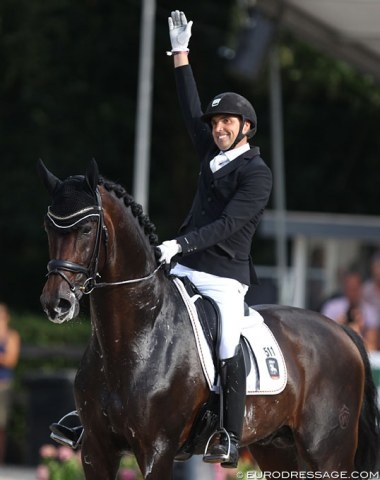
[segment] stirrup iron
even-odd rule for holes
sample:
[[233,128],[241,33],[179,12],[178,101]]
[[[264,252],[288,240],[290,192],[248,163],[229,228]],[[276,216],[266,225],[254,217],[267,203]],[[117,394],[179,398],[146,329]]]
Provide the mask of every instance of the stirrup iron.
[[[206,463],[224,463],[230,459],[231,449],[231,440],[230,435],[224,427],[221,427],[214,432],[213,432],[208,441],[206,445],[203,457],[203,461]],[[220,438],[223,434],[227,440],[227,445],[228,445],[226,454],[216,454],[208,453],[209,447],[212,440],[219,435]]]
[[62,424],[66,419],[72,416],[80,417],[75,409],[74,411],[70,412],[62,417],[57,423],[57,424],[62,430],[67,429],[69,434],[77,429],[81,428],[81,432],[77,439],[73,440],[64,435],[64,433],[58,430],[54,430],[54,426],[49,427],[51,428],[50,438],[56,442],[64,446],[68,446],[74,450],[78,449],[81,445],[84,432],[84,428],[82,426],[74,427],[68,427]]

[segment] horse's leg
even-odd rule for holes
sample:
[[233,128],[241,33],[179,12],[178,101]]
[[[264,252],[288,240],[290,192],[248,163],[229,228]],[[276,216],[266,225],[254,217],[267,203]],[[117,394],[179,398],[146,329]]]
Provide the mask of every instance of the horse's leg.
[[320,406],[311,405],[307,412],[304,412],[301,421],[301,426],[297,430],[295,438],[300,456],[304,459],[312,470],[329,473],[330,472],[342,471],[350,473],[354,470],[354,462],[358,436],[357,429],[359,412],[357,404],[349,401],[347,393],[347,403],[342,403],[338,406],[337,402],[331,399],[319,399]]
[[262,472],[291,472],[299,470],[297,459],[297,453],[294,445],[288,446],[276,446],[273,444],[264,445],[254,444],[248,447],[254,459],[259,466]]
[[104,370],[101,357],[99,353],[100,347],[95,336],[93,336],[82,358],[81,363],[76,375],[74,390],[77,409],[84,427],[83,443],[81,452],[82,462],[86,480],[115,480],[122,453],[120,449],[127,450],[128,446],[125,441],[120,445],[116,446],[109,420],[104,414],[106,410],[108,395],[106,382],[103,375]]
[[313,471],[320,471],[325,473],[338,472],[342,471],[350,473],[355,470],[354,463],[356,448],[356,430],[352,431],[347,431],[342,435],[337,435],[333,432],[328,432],[316,443],[305,440],[297,441],[298,449],[302,458]]
[[175,452],[172,449],[163,451],[164,444],[169,442],[163,438],[158,442],[154,442],[157,446],[151,451],[135,451],[135,455],[139,466],[143,476],[144,480],[172,480],[173,476],[173,469]]
[[87,437],[85,433],[81,455],[82,455],[82,462],[86,480],[115,480],[118,470],[121,457],[120,452],[116,450],[112,445],[100,445],[96,438],[92,439]]

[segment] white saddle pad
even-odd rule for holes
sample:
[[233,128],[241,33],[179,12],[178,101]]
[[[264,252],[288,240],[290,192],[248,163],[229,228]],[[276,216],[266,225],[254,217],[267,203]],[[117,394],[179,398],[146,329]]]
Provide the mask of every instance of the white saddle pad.
[[[247,378],[247,395],[272,395],[280,393],[285,387],[287,382],[287,371],[285,361],[280,348],[275,338],[269,328],[264,322],[263,317],[256,311],[250,308],[250,315],[244,318],[245,324],[242,331],[242,335],[246,340],[249,346],[251,361],[251,370]],[[186,306],[189,314],[204,374],[210,390],[218,391],[217,381],[215,367],[210,349],[199,321],[197,310],[194,303],[200,296],[190,297],[185,289],[181,279],[174,278],[174,282],[181,295]]]
[[[285,388],[287,381],[287,372],[285,360],[281,350],[273,334],[269,328],[264,322],[263,317],[256,311],[250,308],[250,315],[244,318],[244,326],[242,331],[242,335],[248,342],[251,348],[251,361],[252,365],[251,370],[247,378],[247,394],[278,394]],[[257,367],[255,369],[255,359]]]

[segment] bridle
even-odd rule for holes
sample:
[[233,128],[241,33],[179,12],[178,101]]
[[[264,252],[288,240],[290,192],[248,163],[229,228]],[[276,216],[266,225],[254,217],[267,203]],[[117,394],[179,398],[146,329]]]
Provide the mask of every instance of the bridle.
[[[49,206],[46,216],[53,227],[63,232],[71,230],[84,222],[95,218],[97,222],[97,227],[95,241],[90,261],[87,267],[69,260],[55,259],[50,260],[47,265],[48,277],[53,274],[61,276],[68,284],[71,290],[79,300],[82,294],[88,295],[96,288],[126,285],[148,280],[154,276],[162,266],[161,262],[153,272],[144,277],[114,282],[97,282],[101,277],[98,271],[100,251],[103,237],[106,250],[108,241],[108,232],[107,227],[104,221],[104,214],[101,197],[98,188],[96,190],[96,205],[85,208],[66,216],[59,216],[53,213]],[[84,275],[87,279],[80,285],[76,284],[69,279],[65,272],[70,272]]]

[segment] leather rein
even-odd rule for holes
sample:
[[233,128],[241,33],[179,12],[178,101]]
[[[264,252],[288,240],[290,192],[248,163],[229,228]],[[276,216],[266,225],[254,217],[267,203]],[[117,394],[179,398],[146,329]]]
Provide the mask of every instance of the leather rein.
[[[50,207],[46,215],[51,224],[60,231],[71,230],[80,223],[95,217],[97,220],[97,228],[95,242],[90,261],[87,267],[68,260],[58,259],[53,259],[48,262],[47,267],[48,272],[47,277],[53,274],[61,276],[68,284],[72,291],[78,299],[82,294],[87,295],[91,293],[94,289],[112,286],[119,286],[132,284],[151,279],[158,271],[161,267],[163,263],[160,263],[153,272],[143,277],[114,282],[97,282],[101,277],[98,270],[100,250],[103,238],[107,250],[108,236],[108,231],[104,221],[104,213],[100,194],[98,189],[96,189],[97,204],[78,211],[70,215],[62,217],[52,213]],[[65,272],[70,272],[84,275],[87,279],[80,285],[76,284],[69,279]]]

